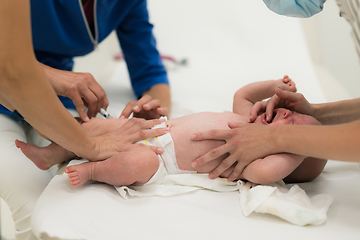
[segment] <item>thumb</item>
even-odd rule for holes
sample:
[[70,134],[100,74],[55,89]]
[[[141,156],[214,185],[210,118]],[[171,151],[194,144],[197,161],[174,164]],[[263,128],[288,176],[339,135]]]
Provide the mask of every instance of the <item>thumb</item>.
[[285,100],[294,101],[297,99],[297,93],[294,92],[284,91],[279,88],[275,88],[275,94],[280,98]]
[[234,121],[236,122],[229,122],[228,125],[229,127],[233,129],[233,128],[237,128],[243,125],[245,123]]

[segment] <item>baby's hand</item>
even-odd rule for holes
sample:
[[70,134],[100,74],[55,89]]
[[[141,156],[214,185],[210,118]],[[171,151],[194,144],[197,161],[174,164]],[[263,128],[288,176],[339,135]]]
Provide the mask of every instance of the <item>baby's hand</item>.
[[277,80],[278,84],[277,83],[277,87],[284,91],[296,92],[297,91],[296,87],[295,82],[293,82],[291,78],[289,78],[286,74],[283,79],[281,79]]

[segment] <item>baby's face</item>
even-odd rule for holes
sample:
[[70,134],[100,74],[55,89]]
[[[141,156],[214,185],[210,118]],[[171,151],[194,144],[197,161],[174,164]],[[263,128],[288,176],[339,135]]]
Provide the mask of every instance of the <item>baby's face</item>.
[[277,125],[291,124],[300,125],[322,125],[313,117],[308,115],[302,114],[282,108],[280,108],[274,110],[273,117],[272,121],[267,122],[265,119],[265,113],[262,114],[258,116],[254,122],[259,124],[276,126]]

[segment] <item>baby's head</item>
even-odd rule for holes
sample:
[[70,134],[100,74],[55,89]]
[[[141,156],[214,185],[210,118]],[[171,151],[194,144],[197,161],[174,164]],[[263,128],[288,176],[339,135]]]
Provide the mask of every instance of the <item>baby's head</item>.
[[272,120],[268,122],[265,119],[265,113],[262,114],[258,116],[257,117],[254,122],[259,124],[276,126],[275,125],[293,124],[300,125],[320,125],[322,124],[313,117],[308,115],[302,114],[282,108],[277,108],[279,109],[274,109],[273,116]]

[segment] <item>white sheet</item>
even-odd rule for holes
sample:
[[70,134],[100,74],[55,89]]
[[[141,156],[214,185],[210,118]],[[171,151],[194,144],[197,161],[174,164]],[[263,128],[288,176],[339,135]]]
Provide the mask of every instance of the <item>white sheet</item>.
[[[248,217],[244,217],[240,209],[239,194],[235,192],[221,193],[202,190],[187,194],[165,198],[161,197],[154,197],[123,200],[112,186],[96,183],[89,183],[77,188],[71,187],[66,176],[56,176],[50,183],[39,200],[32,221],[34,234],[41,239],[48,239],[46,235],[62,239],[234,239],[358,239],[360,232],[360,170],[358,164],[350,163],[329,162],[321,176],[310,183],[299,184],[311,196],[324,193],[331,194],[335,199],[328,212],[328,219],[325,224],[318,226],[298,227],[273,216],[253,213]],[[250,82],[278,78],[288,74],[297,84],[299,90],[312,102],[321,102],[325,101],[311,64],[299,22],[295,19],[277,16],[268,11],[260,0],[252,1],[176,0],[149,0],[149,8],[159,48],[162,53],[189,60],[189,65],[169,72],[172,89],[173,107],[172,118],[199,111],[231,111],[233,93],[239,88]],[[110,100],[109,112],[116,116],[130,99],[134,99],[129,86],[125,63],[120,63],[115,73],[106,89]]]

